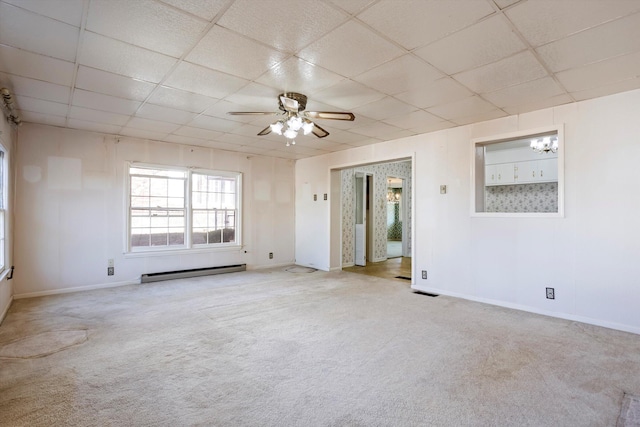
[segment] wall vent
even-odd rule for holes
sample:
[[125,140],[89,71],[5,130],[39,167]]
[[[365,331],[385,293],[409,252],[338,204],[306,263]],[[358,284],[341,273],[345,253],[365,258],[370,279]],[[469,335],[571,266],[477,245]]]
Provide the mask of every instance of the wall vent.
[[246,264],[239,264],[235,265],[212,267],[176,271],[144,274],[141,277],[141,283],[146,283],[160,281],[195,277],[219,274],[243,271],[246,271]]

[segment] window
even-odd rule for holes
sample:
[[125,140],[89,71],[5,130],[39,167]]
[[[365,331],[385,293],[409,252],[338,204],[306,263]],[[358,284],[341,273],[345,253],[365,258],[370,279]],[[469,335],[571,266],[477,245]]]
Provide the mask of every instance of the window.
[[241,189],[241,173],[209,171],[193,171],[182,168],[177,168],[140,165],[129,165],[129,251],[135,252],[157,250],[239,246],[239,228]]
[[472,198],[472,214],[479,216],[542,216],[557,217],[563,215],[563,137],[562,126],[525,132],[521,132],[473,141],[472,146],[473,151]]

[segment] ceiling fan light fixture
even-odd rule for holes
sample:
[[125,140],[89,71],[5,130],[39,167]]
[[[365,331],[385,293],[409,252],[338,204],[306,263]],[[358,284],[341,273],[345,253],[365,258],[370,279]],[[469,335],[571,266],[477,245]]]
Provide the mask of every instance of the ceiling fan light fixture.
[[288,128],[293,130],[297,132],[299,130],[300,130],[303,125],[303,122],[301,116],[300,118],[297,114],[293,114],[288,118],[287,123]]
[[530,147],[535,151],[539,153],[547,153],[549,152],[556,153],[558,149],[558,137],[551,137],[547,136],[542,138],[536,138],[531,140]]
[[294,139],[297,135],[299,133],[295,130],[291,128],[286,129],[283,134],[286,138],[290,139]]
[[280,121],[278,121],[276,122],[271,124],[270,127],[272,131],[273,132],[279,135],[282,135],[282,129],[284,128],[284,124]]
[[303,134],[306,135],[310,134],[313,130],[314,126],[314,123],[310,121],[305,119],[304,123],[302,125]]

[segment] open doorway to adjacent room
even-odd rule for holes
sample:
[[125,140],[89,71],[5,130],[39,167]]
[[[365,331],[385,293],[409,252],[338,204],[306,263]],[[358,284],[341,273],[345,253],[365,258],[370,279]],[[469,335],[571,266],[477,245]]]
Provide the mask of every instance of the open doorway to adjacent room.
[[341,210],[333,212],[340,219],[342,226],[340,243],[342,268],[345,271],[401,280],[410,285],[412,273],[411,260],[411,216],[412,168],[411,159],[391,162],[356,166],[338,171],[333,176],[340,181]]

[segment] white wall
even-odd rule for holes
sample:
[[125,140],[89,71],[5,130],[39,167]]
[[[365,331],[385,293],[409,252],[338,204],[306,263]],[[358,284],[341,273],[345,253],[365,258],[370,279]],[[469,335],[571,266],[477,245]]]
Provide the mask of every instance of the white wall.
[[[640,195],[637,172],[640,164],[640,90],[601,98],[378,144],[301,160],[296,163],[296,185],[326,191],[329,186],[329,169],[396,159],[414,154],[414,252],[413,265],[414,289],[471,299],[640,333],[640,264],[637,259],[640,252]],[[549,126],[565,124],[565,218],[483,218],[470,216],[471,166],[471,139]],[[296,191],[296,256],[298,263],[328,269],[331,251],[339,250],[339,242],[329,241],[330,229],[341,225],[329,222],[329,207],[312,202],[300,191]],[[545,287],[555,287],[556,300],[545,299]],[[447,184],[447,195],[438,194],[440,184]],[[419,270],[428,270],[428,280],[420,279]]]
[[14,190],[13,186],[14,178],[14,166],[15,162],[13,156],[15,149],[15,131],[8,123],[5,119],[4,115],[0,111],[0,142],[4,146],[9,162],[8,161],[9,168],[7,172],[8,180],[8,186],[7,203],[5,213],[5,221],[7,225],[5,239],[5,269],[0,276],[2,278],[0,281],[0,323],[2,322],[11,304],[13,295],[13,282],[7,279],[7,274],[13,264],[13,253],[12,249],[13,235],[13,202]]
[[[294,256],[293,222],[294,218],[294,161],[195,147],[126,138],[117,139],[112,136],[40,125],[27,124],[20,128],[18,136],[17,164],[18,172],[15,235],[15,297],[29,296],[139,282],[140,274],[202,267],[246,263],[249,269],[292,263]],[[167,165],[188,166],[218,170],[239,171],[243,173],[243,250],[130,257],[124,254],[125,230],[125,164],[128,160]],[[107,261],[112,257],[115,261],[115,276],[107,276]],[[268,252],[274,252],[274,259],[268,259]]]

